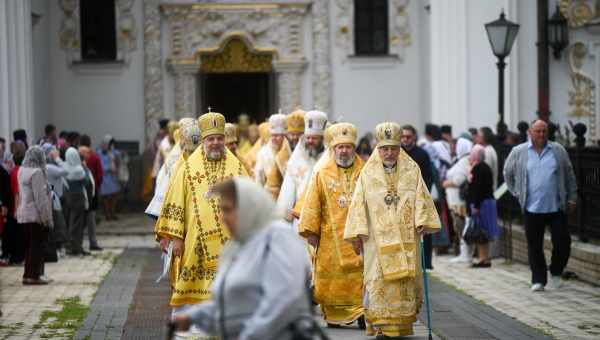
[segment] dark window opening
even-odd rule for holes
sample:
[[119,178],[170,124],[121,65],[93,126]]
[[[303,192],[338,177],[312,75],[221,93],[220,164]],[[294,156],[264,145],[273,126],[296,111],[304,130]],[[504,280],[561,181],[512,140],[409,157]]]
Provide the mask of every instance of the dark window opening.
[[81,43],[81,56],[83,60],[100,61],[115,61],[117,56],[116,41],[115,0],[80,0]]
[[355,55],[387,55],[389,50],[388,27],[388,0],[354,0],[354,22],[355,44]]

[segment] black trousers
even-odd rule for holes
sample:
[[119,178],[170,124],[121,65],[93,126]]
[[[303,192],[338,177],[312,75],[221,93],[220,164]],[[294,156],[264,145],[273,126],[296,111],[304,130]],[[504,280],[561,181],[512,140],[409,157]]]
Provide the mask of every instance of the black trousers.
[[25,265],[23,279],[39,279],[44,273],[44,252],[45,240],[47,237],[47,231],[42,225],[35,223],[18,224],[19,226],[24,229],[26,237],[26,248]]
[[528,242],[528,253],[529,263],[532,273],[532,283],[538,283],[546,285],[547,281],[547,273],[548,269],[544,253],[544,235],[546,227],[550,229],[552,245],[552,252],[550,268],[551,275],[556,276],[561,276],[569,260],[571,249],[571,237],[568,230],[567,217],[564,213],[560,212],[542,214],[532,213],[525,211],[524,219],[527,242]]
[[25,257],[25,246],[26,248],[25,232],[13,217],[8,217],[4,227],[4,231],[2,237],[2,256],[7,257],[10,263],[20,263],[24,261]]

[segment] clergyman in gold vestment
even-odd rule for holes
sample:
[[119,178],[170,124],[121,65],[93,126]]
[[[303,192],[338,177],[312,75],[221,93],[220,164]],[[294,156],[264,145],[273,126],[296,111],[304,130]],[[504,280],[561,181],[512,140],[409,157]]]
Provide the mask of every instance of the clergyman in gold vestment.
[[156,228],[158,237],[171,239],[173,243],[173,264],[171,268],[176,274],[170,304],[175,307],[199,303],[210,297],[210,287],[215,275],[219,255],[223,246],[229,237],[222,224],[218,206],[218,198],[206,195],[213,185],[229,178],[248,175],[239,160],[224,146],[224,137],[225,117],[219,113],[210,112],[199,117],[202,145],[198,148],[179,166],[168,190]]
[[429,192],[421,176],[419,167],[400,147],[401,127],[395,123],[381,123],[376,128],[377,148],[365,164],[357,182],[345,228],[344,238],[354,244],[355,251],[363,253],[364,259],[365,311],[367,322],[372,326],[371,330],[385,337],[407,336],[413,334],[413,324],[422,304],[422,283],[420,253],[420,234],[437,232],[440,228],[440,221]]
[[326,163],[314,173],[306,192],[299,223],[299,233],[316,249],[314,275],[314,298],[320,306],[327,323],[331,325],[349,324],[363,316],[362,296],[363,290],[363,269],[361,257],[355,253],[350,243],[344,241],[344,227],[352,194],[363,164],[359,157],[355,154],[356,129],[351,123],[337,123],[329,128],[333,138],[331,144],[332,151],[327,158]]

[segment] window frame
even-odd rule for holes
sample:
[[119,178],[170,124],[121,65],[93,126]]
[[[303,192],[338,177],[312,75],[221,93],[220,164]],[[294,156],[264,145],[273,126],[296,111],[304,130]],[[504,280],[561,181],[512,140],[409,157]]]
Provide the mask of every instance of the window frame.
[[78,63],[89,63],[93,64],[108,63],[119,63],[120,61],[118,36],[117,35],[117,28],[118,14],[117,12],[118,0],[113,0],[113,12],[111,32],[113,36],[112,42],[114,47],[114,55],[111,57],[97,57],[99,58],[90,57],[85,51],[86,42],[84,42],[84,26],[83,3],[87,1],[91,3],[99,3],[99,1],[97,0],[79,0],[79,4],[78,8],[79,14],[80,49],[79,54],[80,59]]
[[[390,56],[390,43],[389,39],[390,35],[389,19],[389,9],[390,7],[389,0],[353,0],[354,10],[353,21],[354,29],[354,57],[385,57]],[[384,32],[384,38],[385,46],[381,51],[377,51],[375,47],[376,35],[379,32]],[[369,23],[367,29],[359,31],[359,15],[367,15],[367,18],[360,18],[363,20],[367,20]],[[380,28],[378,30],[373,23],[382,16],[385,22],[385,30]],[[364,14],[364,10],[359,11],[359,9],[363,9],[368,6],[368,14]],[[363,41],[362,38],[365,33],[369,37]],[[365,41],[368,41],[368,48],[364,48],[366,45]],[[377,7],[382,5],[383,9],[377,8]],[[381,16],[383,10],[386,15]]]

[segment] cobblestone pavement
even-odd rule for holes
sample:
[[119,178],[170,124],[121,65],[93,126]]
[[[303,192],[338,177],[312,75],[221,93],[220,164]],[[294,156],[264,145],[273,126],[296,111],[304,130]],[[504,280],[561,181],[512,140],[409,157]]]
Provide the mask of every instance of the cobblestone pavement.
[[[103,235],[99,232],[99,244],[105,248],[103,252],[95,252],[91,256],[62,258],[56,263],[46,263],[45,274],[54,281],[46,286],[23,286],[21,282],[23,271],[23,266],[0,267],[0,305],[3,315],[0,319],[0,339],[39,339],[43,338],[58,339],[71,339],[76,330],[71,323],[72,319],[61,320],[55,316],[64,308],[65,301],[77,302],[76,307],[83,307],[83,313],[94,297],[100,284],[112,268],[115,261],[126,247],[155,247],[154,242],[151,235],[135,235],[123,236]],[[129,218],[125,220],[138,222],[143,221]],[[105,228],[109,227],[104,222],[100,225]],[[87,249],[87,240],[83,246]]]
[[467,269],[465,264],[450,264],[450,257],[435,257],[433,276],[482,302],[507,315],[558,339],[600,339],[600,288],[578,281],[564,281],[563,287],[558,290],[547,289],[544,293],[530,293],[530,274],[529,267],[519,263],[505,264],[503,259],[494,260],[492,268],[486,269]]

